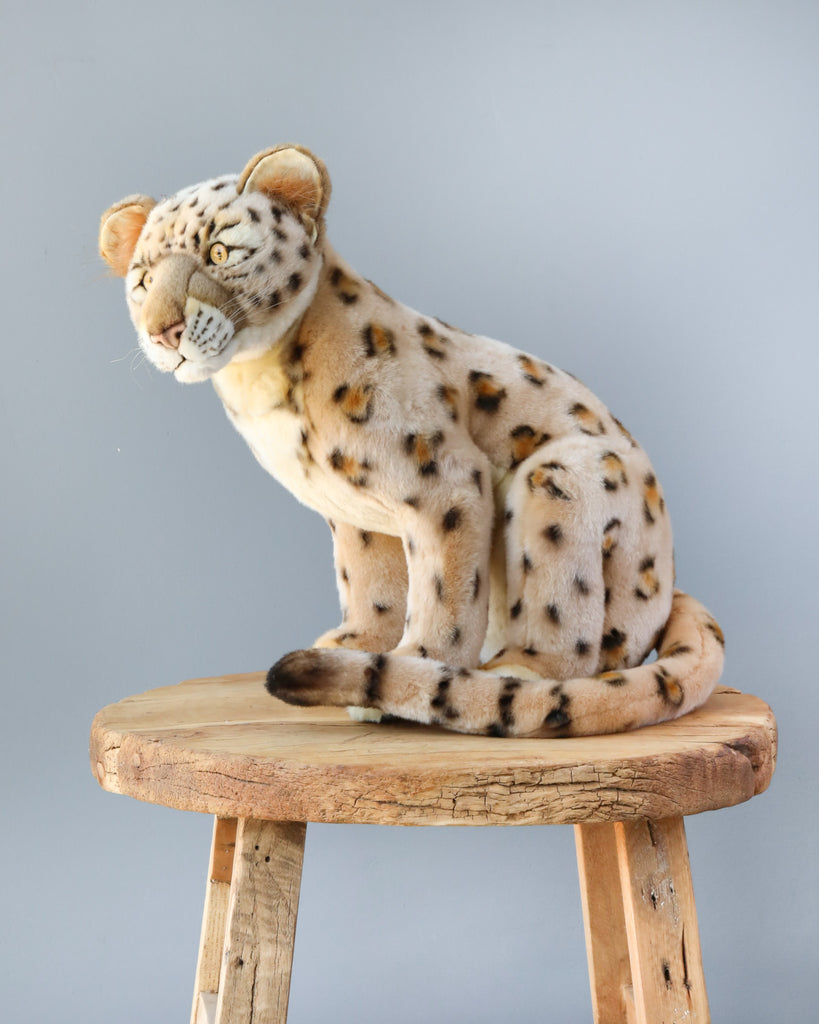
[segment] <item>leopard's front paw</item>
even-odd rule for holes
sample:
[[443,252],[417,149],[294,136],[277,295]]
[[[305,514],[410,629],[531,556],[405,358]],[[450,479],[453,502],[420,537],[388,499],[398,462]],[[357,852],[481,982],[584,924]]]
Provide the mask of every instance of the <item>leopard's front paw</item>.
[[356,650],[377,653],[390,650],[393,645],[391,637],[379,634],[375,631],[367,629],[358,629],[354,626],[342,626],[327,631],[318,638],[313,644],[313,648]]

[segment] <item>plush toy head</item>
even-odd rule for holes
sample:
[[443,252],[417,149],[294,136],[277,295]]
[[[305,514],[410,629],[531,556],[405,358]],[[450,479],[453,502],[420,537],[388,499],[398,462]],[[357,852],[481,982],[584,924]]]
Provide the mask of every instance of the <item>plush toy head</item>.
[[128,306],[142,348],[151,363],[186,383],[208,378],[235,358],[250,358],[267,348],[307,309],[315,291],[320,263],[316,256],[331,185],[323,163],[302,147],[284,144],[254,156],[239,176],[224,176],[183,190],[159,203],[143,195],[130,196],[108,209],[101,219],[99,245],[101,254],[117,276],[125,277]]

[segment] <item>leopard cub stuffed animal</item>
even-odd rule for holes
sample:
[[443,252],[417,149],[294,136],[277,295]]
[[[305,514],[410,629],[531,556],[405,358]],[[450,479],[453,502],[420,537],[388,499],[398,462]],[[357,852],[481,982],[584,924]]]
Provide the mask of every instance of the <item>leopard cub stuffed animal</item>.
[[352,706],[363,717],[385,714],[466,732],[505,736],[561,736],[622,731],[680,716],[704,702],[721,674],[723,655],[720,628],[698,602],[673,588],[672,537],[664,496],[645,452],[606,407],[573,376],[500,342],[467,333],[396,302],[337,256],[324,235],[330,183],[322,161],[300,146],[284,145],[257,154],[240,174],[215,178],[157,202],[142,195],[127,197],[103,214],[100,251],[114,272],[125,278],[128,308],[149,362],[183,382],[211,379],[229,417],[263,467],[305,504],[326,517],[332,531],[343,624],[319,637],[313,649],[291,652],[269,670],[269,693],[294,704]]

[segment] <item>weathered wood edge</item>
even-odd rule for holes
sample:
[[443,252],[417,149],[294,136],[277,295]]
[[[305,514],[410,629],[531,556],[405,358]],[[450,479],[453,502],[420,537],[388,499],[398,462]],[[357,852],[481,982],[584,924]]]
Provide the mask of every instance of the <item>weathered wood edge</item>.
[[455,766],[444,776],[440,768],[404,771],[390,764],[367,767],[297,765],[291,761],[235,755],[224,758],[140,735],[120,734],[104,726],[104,708],[91,725],[91,768],[102,788],[153,803],[223,816],[285,821],[418,825],[567,824],[637,819],[656,819],[692,814],[744,802],[767,789],[776,763],[776,723],[771,709],[758,699],[760,723],[750,723],[739,741],[705,743],[700,750],[679,751],[647,761],[645,755],[605,760],[573,770],[529,765],[481,773]]

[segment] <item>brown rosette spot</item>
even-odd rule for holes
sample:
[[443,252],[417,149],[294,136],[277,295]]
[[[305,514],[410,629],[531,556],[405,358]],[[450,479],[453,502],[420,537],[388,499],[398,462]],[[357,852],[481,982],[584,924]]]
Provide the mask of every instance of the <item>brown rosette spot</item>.
[[514,468],[533,454],[543,444],[549,440],[550,435],[537,432],[530,425],[522,424],[513,429],[510,433],[512,445],[510,468]]
[[644,480],[643,499],[643,514],[645,522],[651,525],[655,523],[665,509],[665,502],[660,487],[654,474],[650,473],[645,476]]
[[518,354],[517,359],[524,377],[529,383],[537,387],[543,387],[546,382],[547,375],[554,372],[551,367],[525,354]]
[[352,486],[362,488],[368,485],[368,474],[372,467],[367,459],[360,461],[336,447],[330,454],[328,461],[333,469],[345,477]]
[[575,421],[579,432],[592,436],[599,436],[606,433],[604,425],[598,416],[583,403],[578,402],[572,405],[569,412]]
[[406,434],[404,440],[404,452],[413,459],[417,466],[418,473],[422,476],[436,475],[438,471],[438,465],[435,454],[443,441],[443,435],[440,431],[430,435]]
[[634,590],[635,596],[641,600],[648,601],[660,592],[660,581],[656,571],[654,557],[649,556],[643,559],[639,566],[639,570],[638,582]]
[[362,385],[349,385],[345,383],[336,388],[333,394],[333,401],[351,422],[359,424],[367,422],[372,414],[373,403],[372,384]]
[[363,328],[361,334],[364,343],[365,353],[368,357],[374,357],[386,355],[394,355],[396,350],[394,332],[388,328],[378,324],[370,323]]
[[604,558],[610,557],[617,546],[618,541],[619,529],[622,524],[619,518],[614,517],[610,519],[604,528],[602,547],[602,554]]
[[336,296],[343,304],[348,305],[354,304],[359,301],[361,290],[361,285],[357,280],[347,275],[346,275],[339,267],[335,267],[330,270],[329,280]]
[[437,389],[437,395],[439,399],[446,407],[449,417],[453,422],[457,422],[459,417],[458,410],[458,392],[456,388],[444,384],[440,384]]
[[603,471],[603,485],[606,490],[615,491],[621,486],[627,486],[628,480],[623,461],[615,452],[607,451],[602,455],[600,459]]
[[496,413],[507,394],[506,390],[494,380],[491,374],[481,371],[472,370],[469,374],[469,381],[475,407],[483,412]]

